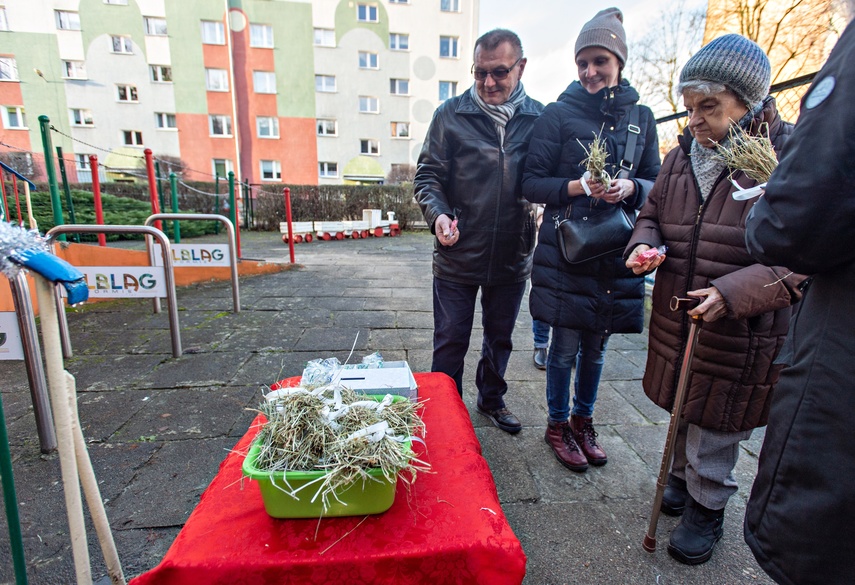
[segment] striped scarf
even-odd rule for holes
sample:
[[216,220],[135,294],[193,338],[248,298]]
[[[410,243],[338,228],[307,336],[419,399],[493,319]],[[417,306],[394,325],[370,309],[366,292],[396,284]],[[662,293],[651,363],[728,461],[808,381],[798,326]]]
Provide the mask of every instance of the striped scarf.
[[505,128],[508,122],[514,115],[518,106],[522,104],[526,97],[525,91],[521,82],[518,82],[517,86],[504,104],[498,105],[493,105],[485,103],[478,93],[474,83],[470,90],[470,94],[473,100],[481,110],[485,112],[494,122],[501,145],[504,143]]

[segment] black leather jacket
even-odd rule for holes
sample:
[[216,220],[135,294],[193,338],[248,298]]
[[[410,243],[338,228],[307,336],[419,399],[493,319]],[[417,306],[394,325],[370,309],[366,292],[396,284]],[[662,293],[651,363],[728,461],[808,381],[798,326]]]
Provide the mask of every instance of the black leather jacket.
[[531,271],[536,222],[535,207],[523,198],[521,188],[525,159],[534,123],[543,109],[542,103],[527,97],[507,125],[504,144],[500,144],[494,122],[477,106],[468,91],[441,104],[435,112],[420,155],[414,183],[416,199],[432,232],[437,218],[443,213],[457,219],[460,238],[454,246],[446,247],[435,241],[433,272],[435,277],[465,284],[488,285],[510,284],[528,279]]

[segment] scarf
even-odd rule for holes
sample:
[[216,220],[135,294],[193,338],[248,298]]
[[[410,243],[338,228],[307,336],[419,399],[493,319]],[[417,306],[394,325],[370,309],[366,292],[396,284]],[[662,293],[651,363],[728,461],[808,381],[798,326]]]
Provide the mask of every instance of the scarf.
[[505,128],[510,119],[514,116],[517,108],[522,104],[526,97],[525,89],[520,81],[505,103],[498,105],[486,104],[477,92],[476,84],[471,85],[470,94],[473,100],[483,112],[484,112],[493,120],[501,144],[504,143]]

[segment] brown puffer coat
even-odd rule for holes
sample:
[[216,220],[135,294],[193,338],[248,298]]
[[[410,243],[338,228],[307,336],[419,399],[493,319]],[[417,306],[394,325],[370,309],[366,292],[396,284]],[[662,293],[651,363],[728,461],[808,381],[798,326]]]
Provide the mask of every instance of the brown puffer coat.
[[[783,267],[766,267],[758,263],[748,254],[745,244],[745,219],[755,200],[737,201],[730,196],[734,190],[726,170],[718,178],[709,197],[703,203],[688,155],[692,139],[688,131],[681,137],[680,145],[667,155],[655,184],[640,214],[625,256],[639,243],[654,247],[664,244],[668,246],[667,258],[657,270],[652,300],[648,356],[643,382],[644,391],[657,405],[671,411],[683,354],[688,337],[688,317],[685,311],[670,311],[669,304],[672,295],[684,296],[687,291],[716,286],[727,303],[727,315],[716,321],[703,324],[695,351],[683,415],[687,421],[705,428],[730,432],[752,429],[766,424],[772,391],[782,366],[772,364],[786,337],[792,304],[801,297],[797,286],[804,280]],[[780,119],[772,99],[768,101],[748,131],[755,133],[762,123],[767,123],[769,135],[775,149],[779,151],[793,127]],[[757,184],[738,170],[732,176],[744,189]]]

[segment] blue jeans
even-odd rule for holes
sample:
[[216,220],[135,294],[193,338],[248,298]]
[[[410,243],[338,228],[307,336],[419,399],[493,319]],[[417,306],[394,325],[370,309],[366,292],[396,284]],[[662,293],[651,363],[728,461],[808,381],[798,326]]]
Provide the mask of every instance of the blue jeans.
[[546,390],[549,421],[562,422],[569,418],[569,392],[572,368],[576,367],[575,388],[572,414],[583,417],[592,417],[603,366],[608,337],[601,334],[558,327],[552,327],[552,340],[547,359],[547,381]]
[[548,348],[549,344],[550,324],[543,322],[532,318],[532,328],[534,344],[534,348]]
[[476,373],[476,386],[479,392],[478,405],[487,410],[495,410],[505,407],[503,396],[508,391],[504,376],[513,345],[512,334],[526,286],[526,281],[507,285],[485,286],[461,284],[434,277],[433,284],[434,323],[434,344],[431,371],[445,373],[454,379],[459,393],[463,395],[462,382],[465,358],[469,345],[474,317],[476,297],[480,288],[481,294],[483,337],[481,354]]

